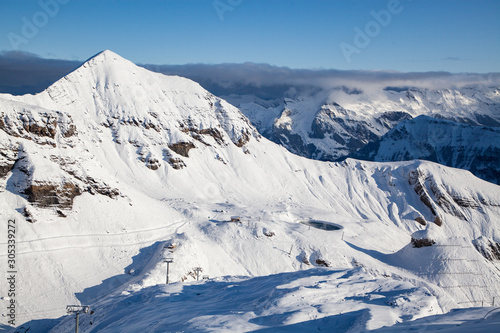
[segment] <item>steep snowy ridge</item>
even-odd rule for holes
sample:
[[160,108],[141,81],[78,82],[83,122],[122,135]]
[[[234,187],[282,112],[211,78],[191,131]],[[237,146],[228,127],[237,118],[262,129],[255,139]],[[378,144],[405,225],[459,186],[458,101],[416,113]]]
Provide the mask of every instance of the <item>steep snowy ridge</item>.
[[[500,295],[499,258],[494,255],[500,243],[500,187],[472,176],[470,172],[423,161],[374,163],[348,159],[340,163],[314,161],[293,154],[262,137],[239,110],[186,79],[155,74],[137,66],[111,52],[105,50],[40,94],[20,96],[0,95],[0,221],[15,219],[18,268],[17,323],[34,331],[68,332],[74,323],[73,318],[63,317],[66,304],[89,304],[96,314],[81,317],[81,332],[161,332],[167,330],[243,331],[299,325],[298,329],[348,329],[363,331],[448,311],[452,308],[491,304],[493,295]],[[164,256],[173,257],[169,278],[173,285],[165,287]],[[7,258],[6,237],[0,240],[0,258]],[[208,280],[196,281],[195,267],[201,267]],[[323,109],[325,115],[340,109],[331,103]],[[5,302],[5,284],[1,284],[0,295]],[[287,127],[285,115],[277,126]],[[316,229],[317,224],[325,226],[338,230]],[[289,101],[292,120],[295,102]],[[231,216],[240,216],[240,222],[231,222]],[[127,318],[129,305],[135,317]]]

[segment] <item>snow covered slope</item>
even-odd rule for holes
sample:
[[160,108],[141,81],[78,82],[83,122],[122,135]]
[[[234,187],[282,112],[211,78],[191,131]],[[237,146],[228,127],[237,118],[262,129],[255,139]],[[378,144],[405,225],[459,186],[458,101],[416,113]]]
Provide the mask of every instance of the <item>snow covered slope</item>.
[[[438,306],[435,299],[425,289],[398,278],[379,276],[364,272],[362,268],[335,270],[322,268],[250,278],[236,277],[223,277],[190,284],[175,283],[167,286],[160,285],[144,288],[136,292],[126,291],[95,306],[95,314],[82,317],[82,328],[89,332],[154,332],[203,331],[226,332],[259,331],[269,332],[358,331],[378,327],[397,318],[408,316],[416,318],[433,313]],[[74,318],[65,318],[53,328],[53,332],[71,331],[74,325]],[[461,316],[453,315],[454,321],[459,323],[466,318],[463,311]],[[477,314],[484,316],[491,308],[474,312],[478,320]],[[488,322],[491,328],[500,324],[498,320]],[[137,297],[148,301],[147,306],[142,302],[137,302]]]
[[[321,162],[299,157],[262,137],[239,110],[186,79],[154,74],[106,50],[40,94],[20,96],[0,95],[0,221],[15,219],[18,269],[17,323],[36,331],[62,331],[71,326],[71,319],[37,320],[63,316],[66,304],[89,304],[95,311],[91,318],[82,316],[82,332],[121,331],[133,320],[135,329],[155,331],[188,330],[239,331],[298,324],[347,312],[341,323],[355,330],[372,329],[493,300],[492,295],[499,295],[500,187],[474,177],[471,173],[428,162],[373,163],[348,159],[341,163]],[[170,270],[171,287],[161,287],[165,280],[164,256],[175,258]],[[155,309],[172,310],[171,301],[177,303],[178,317],[163,320]],[[195,279],[194,267],[200,267],[210,279],[206,286]],[[128,303],[141,310],[133,319],[124,317]],[[7,237],[2,233],[0,259],[6,260]],[[335,230],[317,229],[310,221],[319,221]],[[197,302],[195,298],[209,292],[214,297]],[[257,293],[246,298],[237,294],[249,294],[252,289]],[[240,216],[240,222],[231,222],[231,216]],[[5,302],[5,284],[0,291]],[[232,311],[230,304],[242,306]]]
[[381,162],[388,161],[396,161],[416,159],[425,159],[449,166],[469,170],[477,176],[493,183],[500,184],[500,128],[467,125],[443,120],[437,120],[423,115],[410,120],[403,121],[379,139],[369,144],[353,155],[357,158]]
[[241,109],[264,136],[284,146],[295,154],[316,159],[333,161],[350,156],[365,145],[379,138],[401,121],[423,115],[477,126],[500,127],[500,86],[471,86],[457,89],[389,88],[378,91],[364,91],[357,89],[341,87],[328,90],[321,90],[311,95],[300,95],[280,101],[265,101],[249,96],[229,96],[229,100]]

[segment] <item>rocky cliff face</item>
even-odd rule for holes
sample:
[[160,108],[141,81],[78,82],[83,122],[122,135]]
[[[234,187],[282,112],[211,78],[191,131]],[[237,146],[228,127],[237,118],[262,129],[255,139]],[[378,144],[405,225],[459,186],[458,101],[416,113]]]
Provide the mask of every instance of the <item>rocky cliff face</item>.
[[319,139],[329,142],[333,146],[341,147],[340,151],[321,157],[325,160],[331,160],[340,158],[343,153],[352,154],[369,143],[375,141],[384,130],[392,128],[396,124],[403,120],[411,118],[411,115],[405,112],[386,112],[375,118],[374,120],[378,126],[373,126],[368,119],[353,119],[347,115],[350,113],[337,103],[323,105],[316,114],[312,122],[310,131],[308,135],[310,139]]
[[[451,122],[441,122],[442,126],[451,126],[444,131],[453,131],[458,125],[452,124],[465,124],[476,127],[480,133],[486,127],[493,131],[500,125],[500,87],[466,87],[459,89],[443,89],[439,90],[410,88],[397,89],[389,88],[375,95],[357,91],[352,92],[324,91],[311,96],[300,96],[293,99],[286,99],[277,106],[269,101],[260,101],[256,98],[250,103],[241,102],[237,104],[265,136],[296,154],[310,158],[330,161],[341,160],[347,157],[374,159],[368,155],[368,150],[373,150],[379,139],[402,122],[411,123],[410,119],[423,115],[442,120],[451,120]],[[447,165],[466,169],[483,178],[494,182],[498,182],[498,169],[489,167],[497,162],[498,152],[493,148],[474,152],[468,150],[459,157],[443,150],[439,155],[439,159],[433,156],[433,149],[426,155],[413,154],[404,149],[395,150],[391,158],[383,159],[392,161],[416,158],[427,158]],[[432,132],[420,131],[417,140],[422,143],[434,141]],[[402,139],[405,134],[395,131],[390,134],[395,141],[398,134]],[[363,151],[357,152],[365,147]]]
[[[36,112],[29,112],[30,105],[24,105],[22,114],[16,113],[16,107],[2,118],[10,126],[3,129],[1,148],[0,180],[3,189],[19,194],[24,195],[31,204],[38,207],[53,207],[57,209],[71,209],[74,198],[84,192],[99,193],[112,197],[119,195],[119,190],[108,187],[103,181],[99,181],[90,176],[83,176],[85,167],[83,161],[86,155],[76,156],[79,152],[74,151],[80,142],[76,130],[76,126],[71,122],[58,122],[55,117],[53,121],[41,121],[31,116]],[[56,114],[47,110],[42,115]],[[8,173],[13,173],[6,183]],[[10,105],[3,100],[2,106]],[[41,119],[50,119],[50,116]],[[16,122],[19,118],[23,121]],[[72,135],[67,135],[69,130]],[[72,119],[68,115],[66,119]]]
[[367,145],[352,156],[356,158],[375,161],[396,161],[418,159],[428,160],[449,166],[468,170],[477,176],[485,180],[500,184],[500,128],[468,125],[449,121],[439,120],[424,116],[404,121],[395,127],[379,139]]
[[12,169],[14,165],[17,158],[18,150],[18,146],[9,142],[0,143],[0,178],[5,177]]
[[488,260],[493,261],[500,260],[500,242],[496,242],[493,240],[489,238],[482,236],[473,241],[473,243],[476,249]]

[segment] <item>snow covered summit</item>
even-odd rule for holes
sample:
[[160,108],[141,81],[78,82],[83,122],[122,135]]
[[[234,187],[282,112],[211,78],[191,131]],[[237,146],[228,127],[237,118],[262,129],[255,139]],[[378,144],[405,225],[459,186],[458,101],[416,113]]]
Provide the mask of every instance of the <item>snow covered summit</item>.
[[[67,112],[74,117],[80,117],[89,121],[113,122],[110,118],[126,123],[138,123],[145,127],[169,129],[173,132],[183,124],[182,130],[207,131],[211,129],[218,131],[225,131],[234,142],[243,145],[254,130],[236,108],[209,93],[198,84],[185,78],[157,74],[140,67],[110,51],[103,51],[87,61],[79,68],[55,83],[45,91],[34,96],[22,96],[20,100],[37,105],[42,104],[47,108]],[[180,134],[172,132],[172,137]]]
[[[27,179],[18,183],[19,187],[31,192],[40,186],[44,187],[44,195],[30,195],[30,199],[38,204],[67,206],[75,196],[88,189],[104,191],[111,196],[117,195],[118,191],[105,185],[99,172],[93,173],[84,167],[85,163],[91,163],[94,168],[97,164],[96,155],[114,151],[120,156],[112,162],[118,166],[120,160],[127,165],[132,158],[153,170],[166,165],[174,169],[183,169],[186,165],[191,149],[208,149],[212,158],[224,161],[220,149],[230,144],[247,151],[245,144],[252,138],[258,139],[260,136],[238,109],[209,93],[196,83],[188,79],[154,73],[138,66],[110,51],[104,51],[85,62],[81,67],[59,80],[42,93],[22,96],[0,95],[2,120],[0,127],[11,136],[24,138],[40,145],[48,145],[54,147],[58,153],[41,160],[44,167],[53,170],[65,169],[66,174],[56,176],[43,172],[32,172]],[[4,148],[6,156],[2,166],[4,173],[9,171],[20,156],[27,156],[26,161],[33,159],[33,152],[41,147],[19,143],[6,137]],[[98,152],[90,152],[85,146],[89,143],[96,144]],[[68,156],[60,150],[68,147],[76,148]],[[49,202],[41,197],[47,195],[53,197]]]

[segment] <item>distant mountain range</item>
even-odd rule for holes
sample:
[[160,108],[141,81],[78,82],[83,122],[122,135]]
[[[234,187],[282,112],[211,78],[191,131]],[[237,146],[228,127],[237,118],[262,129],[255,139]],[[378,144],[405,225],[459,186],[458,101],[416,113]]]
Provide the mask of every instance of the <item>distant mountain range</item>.
[[[415,159],[427,159],[450,166],[469,170],[479,177],[498,184],[498,166],[500,162],[498,129],[500,125],[500,87],[466,87],[459,89],[448,89],[436,90],[412,88],[388,88],[375,94],[368,94],[363,91],[341,88],[318,92],[312,95],[299,96],[293,99],[285,98],[271,101],[260,99],[254,96],[226,96],[226,98],[241,109],[263,135],[271,140],[284,146],[293,153],[310,158],[327,161],[340,161],[349,157],[381,161],[393,161]],[[369,151],[391,138],[396,139],[399,134],[401,140],[389,157],[386,153]],[[415,129],[407,136],[402,135],[401,128],[395,129],[402,122],[405,127],[422,126],[426,123],[425,128]],[[434,142],[437,133],[443,133],[443,140],[448,134],[453,135],[446,144]],[[440,130],[436,133],[429,126],[439,124]],[[410,120],[421,115],[428,116],[416,121]],[[415,149],[409,147],[425,146],[429,148]],[[437,120],[433,123],[429,117]]]

